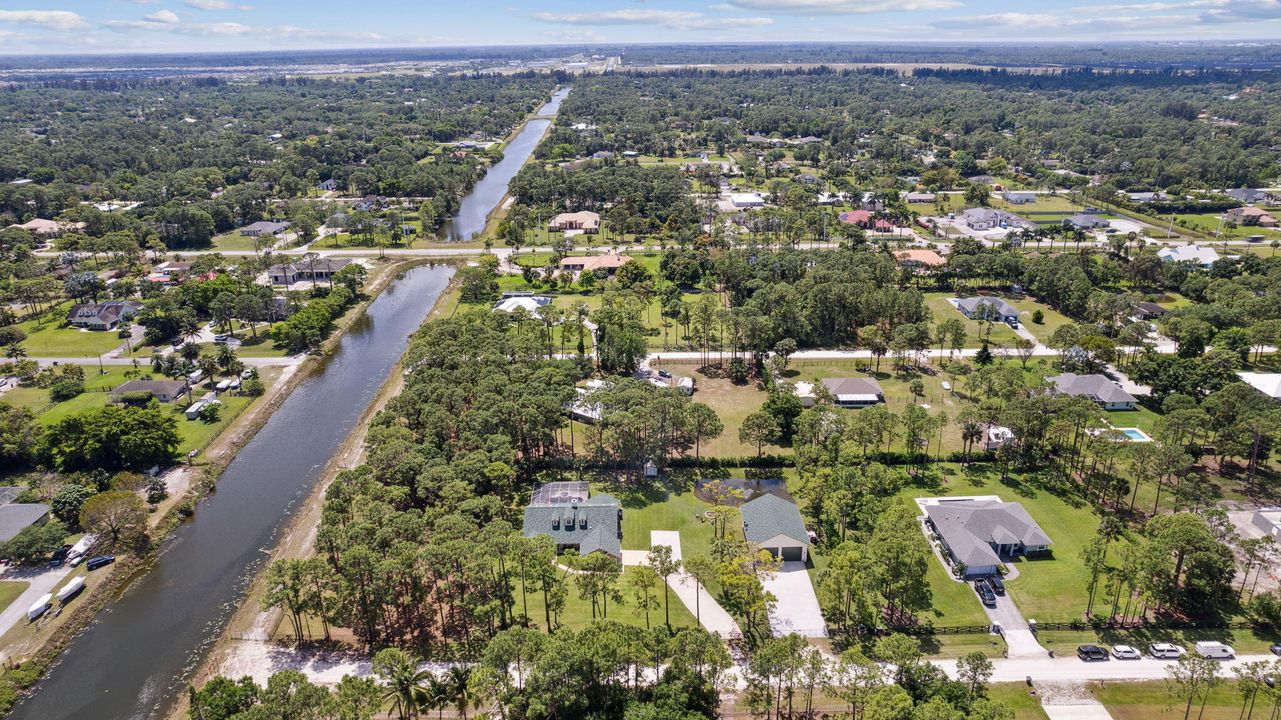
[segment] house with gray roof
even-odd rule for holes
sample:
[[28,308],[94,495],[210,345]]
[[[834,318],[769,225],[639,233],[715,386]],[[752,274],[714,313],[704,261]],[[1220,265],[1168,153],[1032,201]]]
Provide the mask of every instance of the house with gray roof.
[[1006,559],[1031,554],[1046,552],[1052,543],[1051,539],[1030,516],[1020,503],[1002,501],[998,499],[949,499],[924,500],[927,526],[938,536],[942,546],[954,563],[963,565],[965,578],[995,574]]
[[1255,203],[1268,201],[1271,197],[1269,193],[1263,190],[1247,188],[1226,189],[1223,194],[1243,203]]
[[1037,199],[1037,195],[1032,192],[1006,191],[1001,195],[1005,202],[1012,204],[1031,204],[1035,203]]
[[245,227],[240,230],[242,236],[250,237],[273,236],[277,235],[290,227],[290,222],[284,222],[258,221]]
[[564,487],[546,487],[537,489],[524,514],[523,533],[526,538],[545,534],[553,539],[558,553],[573,549],[582,557],[599,551],[621,562],[622,514],[621,502],[605,493],[587,497],[585,487],[567,482]]
[[14,503],[13,500],[22,493],[23,488],[10,486],[0,487],[0,543],[6,542],[16,536],[25,529],[33,525],[43,524],[50,519],[50,507],[44,504],[32,503]]
[[822,380],[824,385],[833,399],[836,406],[849,409],[868,407],[885,402],[883,389],[874,378],[830,378]]
[[160,402],[165,403],[172,402],[188,392],[189,386],[185,380],[132,380],[117,387],[110,392],[110,397],[113,402],[122,402],[131,400],[135,397],[145,397],[154,398]]
[[1001,298],[986,296],[976,296],[967,298],[958,298],[951,301],[957,309],[970,320],[994,319],[1007,324],[1016,329],[1019,325],[1019,311]]
[[1098,404],[1106,410],[1112,411],[1131,410],[1135,409],[1136,399],[1122,388],[1119,384],[1102,374],[1079,375],[1072,373],[1065,373],[1046,379],[1054,385],[1054,391],[1061,394],[1085,397]]
[[961,216],[962,221],[971,229],[981,231],[1002,228],[1032,228],[1034,224],[1010,212],[988,208],[971,208],[964,211]]
[[810,540],[802,516],[794,503],[772,494],[767,493],[744,504],[740,508],[744,537],[754,550],[766,550],[775,557],[784,561],[807,562]]
[[1110,222],[1106,219],[1097,215],[1085,213],[1081,213],[1070,216],[1063,221],[1065,225],[1082,230],[1087,230],[1104,229],[1110,227]]

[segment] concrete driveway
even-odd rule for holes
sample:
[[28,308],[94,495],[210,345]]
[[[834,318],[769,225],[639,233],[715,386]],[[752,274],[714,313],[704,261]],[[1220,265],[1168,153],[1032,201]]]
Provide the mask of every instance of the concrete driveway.
[[780,571],[763,580],[764,589],[774,595],[777,600],[774,609],[769,615],[774,636],[779,637],[794,633],[807,637],[827,637],[827,631],[818,600],[804,563],[797,561],[783,563]]
[[6,568],[0,578],[4,580],[29,582],[28,587],[6,608],[0,611],[0,635],[5,633],[20,622],[25,623],[27,610],[43,595],[52,593],[65,577],[74,570],[68,563],[56,567],[40,566],[27,568],[15,566]]
[[[737,638],[742,636],[741,630],[731,615],[683,569],[668,579],[668,586],[690,613],[695,615],[706,630],[723,638]],[[651,547],[665,545],[673,548],[672,557],[677,560],[683,560],[679,532],[652,530],[650,541]],[[648,564],[648,550],[622,550],[622,561],[624,566],[640,566]]]
[[[1048,651],[1040,644],[1012,599],[1008,594],[996,596],[996,608],[982,607],[992,623],[999,623],[1008,646],[1007,656],[1011,658],[1028,657],[1048,657]],[[981,602],[976,595],[976,601]]]

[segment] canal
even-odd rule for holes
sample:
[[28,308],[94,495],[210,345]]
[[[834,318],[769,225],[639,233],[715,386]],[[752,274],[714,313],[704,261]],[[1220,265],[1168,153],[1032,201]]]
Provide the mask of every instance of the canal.
[[164,542],[154,567],[105,608],[90,626],[75,639],[32,696],[15,708],[11,717],[38,720],[161,718],[227,623],[279,535],[313,489],[330,457],[351,431],[406,348],[408,336],[420,326],[453,273],[448,267],[419,267],[408,270],[371,303],[365,315],[352,326],[323,365],[301,383],[227,467],[213,496],[199,505],[196,515]]
[[504,149],[504,158],[491,167],[485,175],[462,200],[458,215],[442,225],[442,235],[451,241],[468,241],[484,231],[490,214],[504,200],[510,181],[524,165],[540,142],[571,88],[567,86],[558,90],[538,112],[536,117],[528,121],[517,135]]

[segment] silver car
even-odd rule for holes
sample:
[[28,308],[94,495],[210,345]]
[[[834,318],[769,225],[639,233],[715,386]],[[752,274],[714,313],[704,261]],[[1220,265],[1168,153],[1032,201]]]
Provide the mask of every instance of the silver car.
[[1149,647],[1149,651],[1153,658],[1168,659],[1178,659],[1186,654],[1186,649],[1180,646],[1169,643],[1152,643]]
[[1125,660],[1136,660],[1141,659],[1141,653],[1134,647],[1126,645],[1117,645],[1112,648],[1112,654],[1114,658]]

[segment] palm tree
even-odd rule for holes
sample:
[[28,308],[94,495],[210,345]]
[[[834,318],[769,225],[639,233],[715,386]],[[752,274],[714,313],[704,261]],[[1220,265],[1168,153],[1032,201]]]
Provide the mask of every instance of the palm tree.
[[418,669],[418,662],[414,657],[398,649],[391,648],[380,651],[373,659],[372,669],[385,683],[383,698],[384,702],[390,703],[391,709],[402,720],[409,720],[417,716],[419,710],[437,707],[432,701],[435,696],[432,691],[439,681],[430,671]]
[[471,675],[467,669],[457,666],[450,667],[447,681],[452,703],[464,720],[467,718],[467,709],[479,705],[480,697],[476,689],[471,683]]
[[7,346],[5,352],[5,356],[10,359],[17,360],[27,356],[27,351],[19,344],[15,342]]

